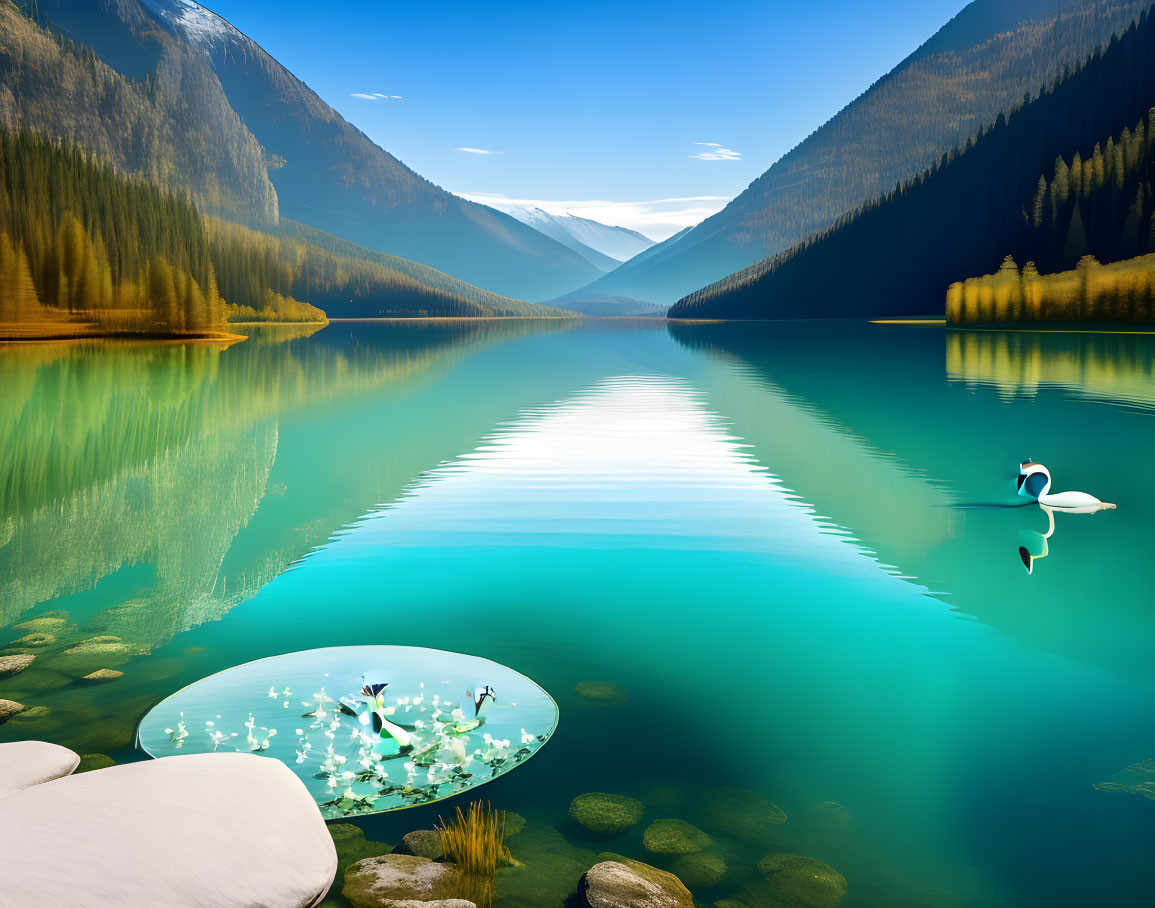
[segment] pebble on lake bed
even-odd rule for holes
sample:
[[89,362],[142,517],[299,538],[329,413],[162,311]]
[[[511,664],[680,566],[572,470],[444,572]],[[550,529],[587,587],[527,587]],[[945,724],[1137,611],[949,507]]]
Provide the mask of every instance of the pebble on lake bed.
[[81,756],[80,761],[77,767],[74,771],[74,774],[109,768],[118,765],[117,761],[104,754],[97,753],[95,754],[85,754]]
[[412,855],[427,858],[431,860],[438,860],[444,856],[442,837],[438,831],[429,829],[411,831],[404,835],[401,842],[394,848],[392,853]]
[[82,680],[93,682],[105,682],[115,680],[124,676],[124,672],[112,669],[100,669],[84,676]]
[[708,888],[720,884],[725,877],[728,869],[725,859],[719,854],[707,852],[698,852],[680,856],[670,866],[669,870],[690,888]]
[[586,829],[600,835],[618,835],[635,825],[640,821],[646,810],[644,803],[635,799],[616,795],[597,792],[580,795],[572,800],[569,811],[570,817],[577,823]]
[[455,899],[460,892],[461,874],[455,865],[435,862],[423,857],[400,854],[387,854],[361,860],[349,867],[345,873],[342,895],[356,908],[376,908],[409,899],[421,902]]
[[0,656],[0,678],[10,677],[19,673],[26,669],[32,664],[36,657],[29,654]]
[[644,831],[643,840],[644,847],[653,854],[688,854],[701,851],[710,846],[711,840],[707,834],[693,825],[679,819],[660,819],[655,821]]
[[618,685],[610,682],[582,682],[576,685],[575,690],[580,696],[603,705],[614,705],[627,702],[629,698],[625,690]]
[[772,854],[762,859],[757,866],[759,871],[766,875],[766,880],[757,882],[748,887],[752,891],[760,891],[765,888],[770,898],[769,904],[809,906],[813,908],[831,908],[838,905],[847,890],[846,880],[838,871],[821,861],[797,855],[787,854]]
[[3,724],[11,718],[23,712],[25,708],[23,704],[12,700],[0,699],[0,724]]
[[774,835],[775,827],[785,822],[787,818],[785,812],[754,791],[734,788],[720,788],[707,792],[702,810],[702,817],[707,827],[728,833],[740,839],[755,844],[764,844]]
[[694,908],[692,895],[675,875],[643,863],[616,856],[602,855],[613,859],[604,860],[593,867],[582,877],[579,889],[583,903],[591,908]]
[[7,646],[14,648],[40,648],[49,646],[55,643],[57,639],[54,634],[43,632],[34,632],[12,641]]

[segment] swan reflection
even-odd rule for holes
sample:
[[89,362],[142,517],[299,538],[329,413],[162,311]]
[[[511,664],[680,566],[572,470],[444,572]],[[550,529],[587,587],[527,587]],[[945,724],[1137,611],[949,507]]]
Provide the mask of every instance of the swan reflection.
[[1042,464],[1027,459],[1020,464],[1017,482],[1017,495],[1036,502],[1047,517],[1048,525],[1045,533],[1026,530],[1020,531],[1018,553],[1028,573],[1033,573],[1034,563],[1049,554],[1049,540],[1055,532],[1055,511],[1071,514],[1091,514],[1103,510],[1116,508],[1115,504],[1102,501],[1086,492],[1074,491],[1051,493],[1052,477],[1050,471]]

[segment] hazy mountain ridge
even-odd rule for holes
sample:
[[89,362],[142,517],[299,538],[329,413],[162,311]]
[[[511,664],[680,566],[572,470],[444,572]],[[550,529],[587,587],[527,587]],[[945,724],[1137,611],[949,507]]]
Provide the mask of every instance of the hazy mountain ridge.
[[495,201],[488,204],[570,247],[604,271],[609,271],[655,245],[654,241],[634,230],[604,223],[570,214],[554,215],[538,207],[502,203]]
[[655,247],[646,255],[566,297],[624,296],[669,302],[791,246],[832,223],[837,217],[919,173],[1028,93],[1035,93],[1129,24],[1151,3],[1141,0],[976,0],[893,70],[777,162],[724,209],[685,234]]
[[363,246],[422,263],[498,293],[524,299],[548,299],[595,277],[597,272],[584,258],[506,215],[452,195],[416,174],[346,121],[303,83],[243,33],[189,0],[141,0],[170,32],[195,44],[210,63],[230,103],[266,150],[284,163],[270,172],[284,214]]

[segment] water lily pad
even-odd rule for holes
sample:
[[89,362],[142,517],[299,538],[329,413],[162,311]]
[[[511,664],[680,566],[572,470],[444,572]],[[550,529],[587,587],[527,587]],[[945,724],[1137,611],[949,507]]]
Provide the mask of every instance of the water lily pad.
[[151,710],[140,723],[139,742],[154,757],[203,752],[254,752],[281,760],[301,778],[327,818],[361,815],[431,803],[471,790],[521,765],[546,743],[556,727],[559,712],[552,698],[534,682],[511,669],[482,658],[417,647],[357,646],[311,650],[257,660],[213,675],[176,692]]

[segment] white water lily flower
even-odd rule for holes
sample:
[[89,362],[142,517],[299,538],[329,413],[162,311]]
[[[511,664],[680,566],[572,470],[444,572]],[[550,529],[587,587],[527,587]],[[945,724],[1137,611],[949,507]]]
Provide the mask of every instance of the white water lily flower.
[[331,791],[337,788],[337,779],[334,777],[330,777],[328,781],[327,786]]
[[268,698],[275,698],[278,696],[274,687],[270,687],[268,694]]

